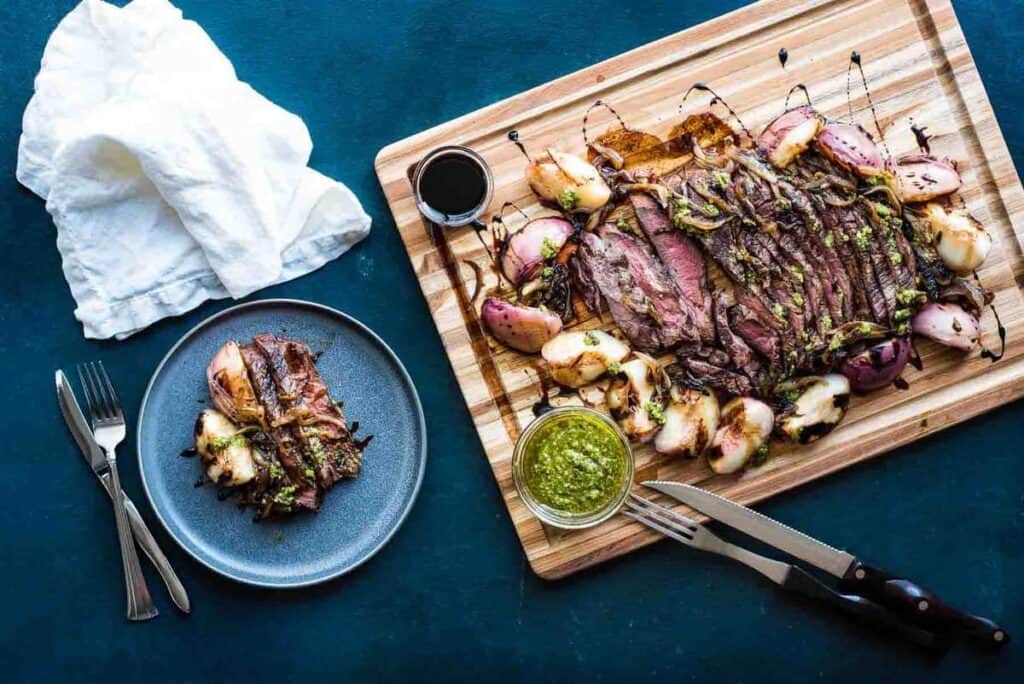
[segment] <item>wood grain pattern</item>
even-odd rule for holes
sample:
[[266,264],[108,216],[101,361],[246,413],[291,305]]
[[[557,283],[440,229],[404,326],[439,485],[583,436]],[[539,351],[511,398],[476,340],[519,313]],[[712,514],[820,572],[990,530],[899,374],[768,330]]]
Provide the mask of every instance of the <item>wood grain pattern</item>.
[[[928,344],[920,346],[925,370],[908,369],[909,391],[886,390],[855,399],[845,420],[835,432],[810,447],[773,448],[773,456],[763,467],[735,476],[714,476],[703,461],[664,459],[646,447],[637,449],[637,482],[654,478],[693,482],[744,503],[752,503],[919,438],[1024,395],[1024,192],[949,0],[767,0],[668,37],[390,145],[380,152],[375,163],[378,175],[530,565],[544,578],[560,577],[654,541],[659,537],[619,516],[591,530],[568,532],[546,527],[530,515],[512,486],[510,460],[516,436],[532,418],[531,407],[542,391],[531,358],[499,347],[482,335],[471,295],[478,283],[469,261],[484,266],[484,289],[495,286],[484,251],[470,228],[446,232],[436,243],[416,209],[408,178],[409,170],[427,151],[441,144],[464,144],[480,152],[493,169],[496,185],[491,211],[511,199],[532,215],[541,213],[523,178],[524,161],[505,134],[515,127],[533,151],[549,147],[584,153],[580,124],[585,111],[598,97],[612,104],[632,127],[663,134],[679,121],[682,93],[695,81],[710,84],[739,112],[749,128],[757,130],[781,112],[786,91],[799,82],[807,85],[819,110],[837,117],[847,114],[847,65],[852,49],[861,52],[886,142],[894,155],[915,149],[910,120],[929,128],[933,152],[958,160],[964,179],[963,199],[994,235],[996,245],[979,275],[996,294],[996,303],[1007,331],[1007,354],[998,364]],[[871,129],[866,96],[856,87],[851,98],[856,120]],[[985,338],[995,343],[996,320],[987,314],[982,322]],[[780,46],[789,49],[789,61],[783,70],[776,56]],[[602,321],[584,318],[575,327],[598,327]],[[688,102],[683,113],[698,111],[707,102]],[[611,126],[611,119],[591,122],[592,131]],[[446,272],[445,260],[457,265]]]

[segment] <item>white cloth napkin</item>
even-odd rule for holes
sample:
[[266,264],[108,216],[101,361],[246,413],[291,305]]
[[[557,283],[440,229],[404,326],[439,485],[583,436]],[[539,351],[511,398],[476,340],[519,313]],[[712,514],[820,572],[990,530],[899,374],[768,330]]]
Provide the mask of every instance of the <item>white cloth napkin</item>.
[[266,286],[301,276],[335,258],[368,234],[371,221],[348,188],[307,167],[313,144],[303,120],[270,102],[236,77],[233,67],[198,24],[183,19],[180,11],[166,0],[135,0],[122,9],[101,0],[84,0],[61,21],[47,43],[32,98],[24,114],[17,169],[17,180],[43,198],[58,230],[57,244],[86,338],[123,338],[162,318],[188,311],[209,298],[241,297]]

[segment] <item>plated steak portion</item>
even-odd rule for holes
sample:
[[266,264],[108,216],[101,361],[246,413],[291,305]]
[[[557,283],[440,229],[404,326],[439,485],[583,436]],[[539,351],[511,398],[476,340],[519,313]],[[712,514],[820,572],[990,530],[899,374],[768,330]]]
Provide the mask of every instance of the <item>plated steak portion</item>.
[[362,451],[356,446],[341,410],[331,398],[327,387],[315,366],[313,355],[308,346],[299,342],[280,338],[270,333],[254,336],[254,343],[270,361],[270,370],[282,401],[287,406],[286,417],[295,427],[303,445],[304,458],[314,467],[318,484],[324,489],[330,489],[339,479],[357,477],[361,466]]
[[[256,334],[251,345],[229,342],[211,363],[207,376],[217,383],[211,390],[218,410],[206,409],[196,425],[196,445],[207,463],[232,463],[231,478],[219,477],[218,484],[229,494],[239,494],[239,505],[256,507],[258,519],[306,510],[319,510],[324,493],[341,479],[358,477],[362,462],[362,451],[370,439],[355,441],[339,405],[334,402],[316,366],[316,358],[307,345],[272,334]],[[243,414],[231,404],[245,401],[250,410]],[[231,453],[231,459],[216,459],[221,450]]]

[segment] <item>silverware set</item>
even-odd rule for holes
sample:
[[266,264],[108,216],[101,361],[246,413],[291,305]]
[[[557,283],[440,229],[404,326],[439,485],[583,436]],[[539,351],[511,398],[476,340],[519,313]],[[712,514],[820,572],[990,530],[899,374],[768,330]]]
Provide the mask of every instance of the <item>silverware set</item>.
[[757,571],[785,590],[827,603],[866,622],[933,650],[944,650],[957,636],[999,647],[1009,641],[1009,634],[994,622],[948,606],[931,593],[909,580],[896,577],[862,562],[847,552],[838,550],[759,513],[714,494],[690,485],[672,482],[644,482],[646,486],[665,494],[714,519],[806,562],[838,578],[838,587],[832,587],[795,565],[769,558],[722,539],[704,526],[677,512],[632,493],[625,505],[624,515],[687,546],[731,558]]
[[134,621],[149,620],[158,614],[147,587],[136,550],[137,543],[159,572],[175,605],[184,612],[190,612],[190,603],[186,591],[146,525],[134,504],[122,490],[117,467],[116,448],[126,437],[126,422],[121,404],[102,363],[86,363],[78,366],[78,373],[90,416],[88,423],[63,370],[56,370],[56,387],[58,402],[66,423],[83,456],[110,497],[113,507],[124,572],[127,598],[127,619]]

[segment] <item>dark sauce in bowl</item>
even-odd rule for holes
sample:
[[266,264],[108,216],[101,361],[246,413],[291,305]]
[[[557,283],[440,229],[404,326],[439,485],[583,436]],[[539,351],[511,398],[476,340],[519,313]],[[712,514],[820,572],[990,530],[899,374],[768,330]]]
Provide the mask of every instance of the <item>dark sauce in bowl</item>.
[[431,161],[423,171],[419,181],[419,191],[422,201],[436,211],[449,217],[467,213],[479,207],[485,199],[487,188],[487,181],[484,170],[473,160],[461,154],[452,153],[442,155]]

